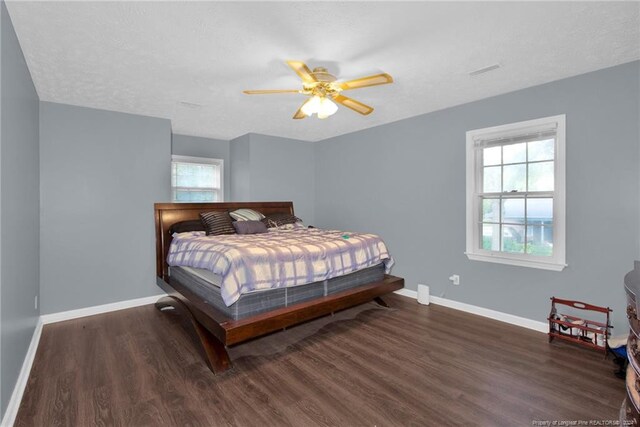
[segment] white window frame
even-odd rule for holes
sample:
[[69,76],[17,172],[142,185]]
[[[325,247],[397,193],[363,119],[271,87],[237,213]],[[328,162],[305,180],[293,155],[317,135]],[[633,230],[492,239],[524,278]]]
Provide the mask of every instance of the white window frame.
[[[566,266],[566,162],[565,155],[566,133],[566,118],[564,114],[555,116],[469,131],[466,134],[466,254],[470,260],[488,262],[557,271],[562,271]],[[556,128],[554,169],[553,214],[553,255],[548,257],[526,254],[507,253],[482,249],[480,245],[480,190],[479,186],[482,181],[483,168],[480,164],[481,156],[476,155],[480,150],[475,148],[475,141],[483,139],[506,138],[510,136],[525,135],[532,132],[552,129]]]
[[[220,170],[220,186],[219,190],[220,198],[219,202],[224,202],[224,160],[222,159],[201,157],[188,156],[176,155],[172,155],[171,158],[172,168],[173,166],[173,162],[189,163],[202,164],[209,164],[218,165]],[[171,193],[172,202],[177,203],[203,203],[201,202],[179,201],[175,200],[174,195],[175,194],[174,189],[177,188],[183,188],[181,187],[174,187],[172,182],[171,184]]]

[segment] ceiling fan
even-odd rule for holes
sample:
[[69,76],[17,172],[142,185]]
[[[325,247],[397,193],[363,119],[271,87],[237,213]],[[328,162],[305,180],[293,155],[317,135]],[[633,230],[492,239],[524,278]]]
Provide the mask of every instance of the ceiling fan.
[[295,71],[302,80],[303,88],[299,90],[294,89],[288,90],[246,90],[242,92],[249,95],[260,94],[299,93],[310,97],[303,104],[294,115],[293,119],[302,119],[315,113],[319,119],[324,119],[335,113],[338,108],[334,101],[363,115],[367,115],[373,112],[373,108],[341,94],[342,91],[392,83],[393,79],[390,75],[385,73],[369,76],[347,81],[339,81],[323,67],[317,67],[312,70],[302,61],[285,61]]

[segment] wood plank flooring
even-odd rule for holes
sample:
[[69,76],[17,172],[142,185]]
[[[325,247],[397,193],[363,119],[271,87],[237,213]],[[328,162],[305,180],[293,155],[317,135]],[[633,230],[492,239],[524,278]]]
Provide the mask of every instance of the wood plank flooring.
[[546,335],[434,305],[422,306],[410,299],[395,295],[386,297],[392,308],[382,308],[370,303],[233,347],[230,352],[235,368],[215,377],[207,368],[195,342],[179,315],[158,312],[152,305],[53,324],[45,326],[15,426],[88,426],[95,425],[152,426],[175,425],[206,426],[230,425],[241,426],[384,426],[401,425],[440,426],[444,425],[531,426],[533,420],[615,420],[625,394],[623,381],[613,377],[614,364],[600,353],[562,343],[547,344]]

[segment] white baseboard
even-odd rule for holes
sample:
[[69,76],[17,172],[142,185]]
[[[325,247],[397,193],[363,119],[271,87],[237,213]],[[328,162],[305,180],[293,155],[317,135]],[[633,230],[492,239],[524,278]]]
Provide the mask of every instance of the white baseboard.
[[10,427],[14,424],[27,383],[29,376],[35,357],[41,334],[43,325],[42,319],[39,318],[33,333],[32,338],[15,385],[3,418],[0,424],[3,427]]
[[43,325],[68,320],[114,311],[155,303],[160,298],[167,295],[165,294],[157,295],[96,306],[45,315],[40,316],[37,323],[27,352],[4,416],[0,423],[0,427],[12,427],[15,421],[18,411],[27,383],[34,360],[42,331]]
[[55,313],[42,315],[41,318],[43,324],[48,324],[68,320],[109,312],[151,304],[156,302],[160,298],[167,295],[165,294],[160,294],[158,295],[128,300],[112,303],[84,308]]
[[417,299],[417,291],[410,290],[405,288],[403,288],[396,291],[394,292],[397,294],[411,298],[418,300]]
[[[537,321],[485,308],[440,297],[432,296],[430,298],[431,303],[489,318],[510,324],[522,327],[536,331],[546,333],[548,332],[548,323]],[[410,298],[417,299],[417,291],[405,289],[399,289],[396,293]]]

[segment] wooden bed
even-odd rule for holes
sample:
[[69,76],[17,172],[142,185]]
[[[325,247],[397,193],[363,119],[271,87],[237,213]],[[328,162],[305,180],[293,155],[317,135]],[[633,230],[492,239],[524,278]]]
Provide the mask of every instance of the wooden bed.
[[226,347],[312,319],[354,306],[374,300],[386,306],[379,297],[404,287],[404,279],[386,274],[382,281],[365,284],[346,291],[292,305],[238,320],[231,319],[206,302],[168,274],[167,257],[172,238],[169,232],[170,227],[177,222],[198,219],[201,212],[220,211],[228,211],[240,208],[251,208],[264,214],[277,213],[293,213],[293,202],[235,202],[231,203],[155,203],[156,249],[157,283],[168,295],[157,302],[156,307],[161,310],[171,307],[188,317],[200,340],[208,366],[215,374],[230,369],[231,364]]

